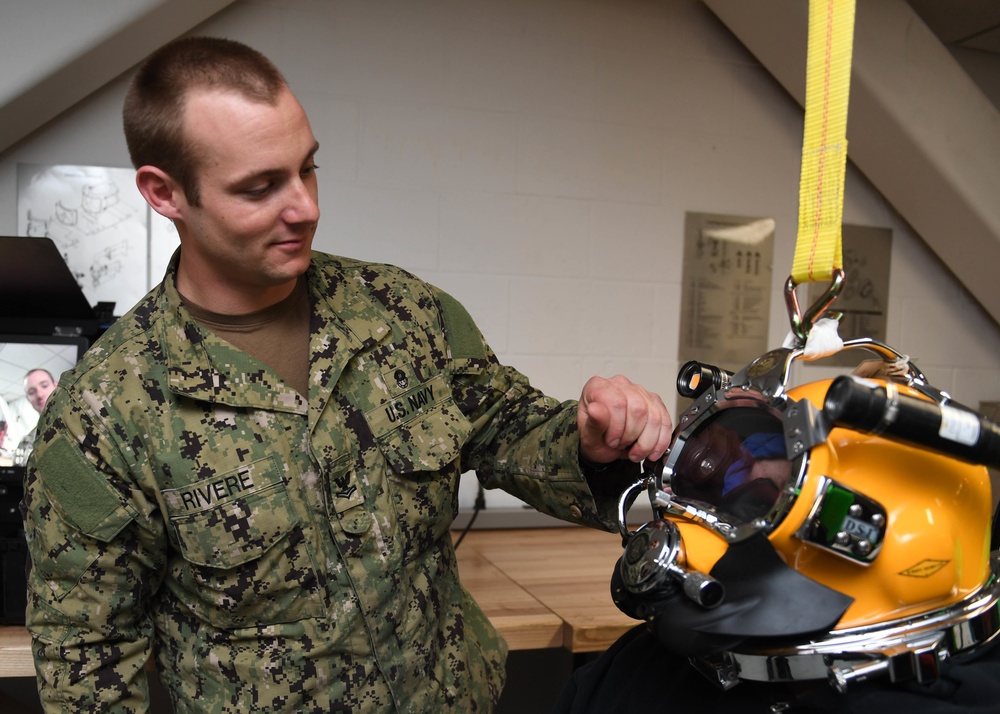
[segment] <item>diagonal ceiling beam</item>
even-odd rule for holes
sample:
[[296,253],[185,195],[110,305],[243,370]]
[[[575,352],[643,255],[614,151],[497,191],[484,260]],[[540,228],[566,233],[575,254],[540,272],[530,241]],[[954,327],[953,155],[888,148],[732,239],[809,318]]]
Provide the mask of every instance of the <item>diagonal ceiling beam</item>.
[[103,0],[99,2],[59,3],[56,9],[49,3],[9,2],[0,13],[0,60],[8,71],[0,78],[0,153],[141,61],[150,51],[189,30],[230,4],[234,0]]
[[[1000,321],[1000,162],[1000,114],[905,1],[901,0],[858,0],[848,123],[849,157],[999,325]],[[702,0],[790,94],[804,106],[808,16],[806,0]]]

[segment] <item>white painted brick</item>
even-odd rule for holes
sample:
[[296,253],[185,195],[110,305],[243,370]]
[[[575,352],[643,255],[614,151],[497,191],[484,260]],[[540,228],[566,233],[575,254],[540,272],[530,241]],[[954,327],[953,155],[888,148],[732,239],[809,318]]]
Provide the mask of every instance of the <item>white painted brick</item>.
[[728,135],[734,132],[737,118],[734,114],[734,68],[730,64],[674,57],[666,66],[661,81],[674,99],[674,110],[667,115],[666,128],[673,132],[696,132]]
[[[803,131],[803,110],[774,80],[766,70],[758,66],[734,65],[732,69],[734,79],[733,86],[733,114],[736,119],[733,129],[736,135],[756,137],[781,144],[787,144],[790,137],[800,137]],[[801,139],[794,143],[797,153],[801,145]]]
[[359,179],[362,183],[417,189],[509,191],[514,190],[517,134],[516,120],[508,114],[405,105],[368,105],[362,110],[362,134]]
[[295,12],[296,3],[289,3],[278,24],[285,25],[286,45],[285,62],[281,67],[297,90],[324,91],[344,96],[402,103],[440,104],[443,96],[445,71],[446,31],[422,3],[383,1],[374,3],[335,2],[330,9],[305,13]]
[[565,118],[592,120],[595,116],[595,81],[596,49],[593,44],[558,38],[551,42],[530,42],[523,45],[524,76],[522,85],[521,110],[528,113]]
[[651,48],[627,43],[600,46],[597,57],[595,83],[595,117],[599,121],[657,128],[666,127],[671,113],[683,111],[669,83],[663,81],[672,59],[665,53],[663,45]]
[[588,350],[588,326],[585,319],[581,317],[581,305],[591,288],[587,280],[579,279],[545,280],[519,277],[512,279],[510,287],[510,351],[514,354],[567,356],[585,354]]
[[507,194],[464,194],[450,193],[442,199],[441,266],[443,270],[522,275],[548,275],[558,277],[583,276],[587,268],[587,250],[590,221],[588,204],[574,200],[542,198]]
[[626,126],[582,121],[544,118],[527,119],[522,126],[518,157],[518,191],[522,193],[579,198],[647,202],[659,201],[662,180],[662,144],[659,134],[652,130]]
[[683,248],[683,226],[676,226],[676,214],[665,210],[662,206],[631,203],[598,202],[593,204],[591,235],[589,243],[590,257],[587,275],[624,281],[677,282],[681,276],[680,252]]
[[758,64],[740,42],[735,41],[731,33],[702,2],[668,2],[667,4],[669,14],[667,39],[665,45],[671,56],[725,63],[754,65]]
[[677,283],[656,283],[653,299],[652,311],[653,319],[651,328],[653,354],[656,359],[667,360],[676,360],[678,356],[681,307],[681,284]]
[[511,352],[531,354],[652,355],[652,326],[655,315],[653,304],[654,288],[648,284],[635,286],[621,282],[589,280],[559,280],[515,279],[511,286]]
[[452,106],[491,111],[518,111],[523,104],[526,79],[530,72],[524,51],[525,41],[524,36],[498,33],[467,33],[448,38],[445,75],[445,102]]
[[331,181],[356,181],[358,172],[358,159],[360,147],[360,107],[356,101],[334,97],[322,93],[302,92],[297,95],[308,115],[315,135],[320,144],[320,150],[315,158],[320,168],[318,175],[322,195],[325,184]]
[[439,213],[437,193],[366,187],[341,182],[330,184],[330,191],[323,190],[327,185],[321,182],[321,207],[323,214],[316,241],[317,249],[367,260],[396,264],[418,274],[438,268]]
[[751,137],[737,137],[727,134],[690,133],[682,132],[667,135],[665,146],[664,193],[687,211],[768,217],[779,215],[798,215],[798,177],[800,170],[800,150],[794,148],[791,142],[784,144],[765,143]]

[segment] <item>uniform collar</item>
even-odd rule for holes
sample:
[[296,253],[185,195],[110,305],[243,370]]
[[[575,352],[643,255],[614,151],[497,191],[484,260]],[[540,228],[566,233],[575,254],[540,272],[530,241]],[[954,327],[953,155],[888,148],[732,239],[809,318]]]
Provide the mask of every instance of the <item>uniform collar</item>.
[[318,416],[344,370],[355,355],[370,348],[392,334],[383,312],[376,308],[364,290],[367,284],[356,269],[346,269],[341,261],[315,252],[306,276],[313,308],[310,327],[310,367],[309,386],[311,407],[292,387],[275,390],[270,386],[264,387],[257,377],[262,365],[198,324],[184,306],[175,284],[179,250],[172,258],[161,286],[160,311],[163,316],[161,341],[167,366],[169,390],[193,399],[243,408],[255,408],[304,414],[308,411]]

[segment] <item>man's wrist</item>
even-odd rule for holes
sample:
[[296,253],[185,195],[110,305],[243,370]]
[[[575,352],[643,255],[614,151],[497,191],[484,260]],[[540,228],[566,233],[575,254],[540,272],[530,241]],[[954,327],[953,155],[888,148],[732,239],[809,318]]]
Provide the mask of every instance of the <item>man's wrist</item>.
[[610,469],[616,464],[615,460],[604,463],[595,462],[589,459],[583,454],[582,450],[578,450],[578,462],[581,469],[585,474],[601,473]]

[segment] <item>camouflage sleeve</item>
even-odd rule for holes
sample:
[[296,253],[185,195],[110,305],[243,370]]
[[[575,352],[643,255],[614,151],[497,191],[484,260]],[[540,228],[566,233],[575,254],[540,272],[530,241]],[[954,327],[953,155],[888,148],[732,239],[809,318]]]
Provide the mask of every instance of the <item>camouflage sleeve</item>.
[[527,378],[512,367],[501,365],[464,307],[448,294],[438,291],[437,296],[453,369],[452,387],[455,400],[473,424],[473,435],[463,450],[464,466],[474,469],[485,487],[502,489],[520,498],[538,510],[564,520],[612,531],[617,529],[617,504],[619,495],[638,475],[638,465],[619,462],[597,473],[587,473],[580,463],[575,401],[560,402],[545,395],[531,386]]
[[143,606],[159,582],[155,574],[162,571],[162,556],[154,544],[161,541],[141,505],[142,499],[120,474],[128,473],[122,456],[82,408],[72,403],[64,392],[46,409],[37,446],[29,460],[22,506],[31,564],[28,580],[27,626],[31,634],[40,697],[47,712],[88,711],[131,713],[148,711],[148,694],[144,667],[149,657],[153,630]]

